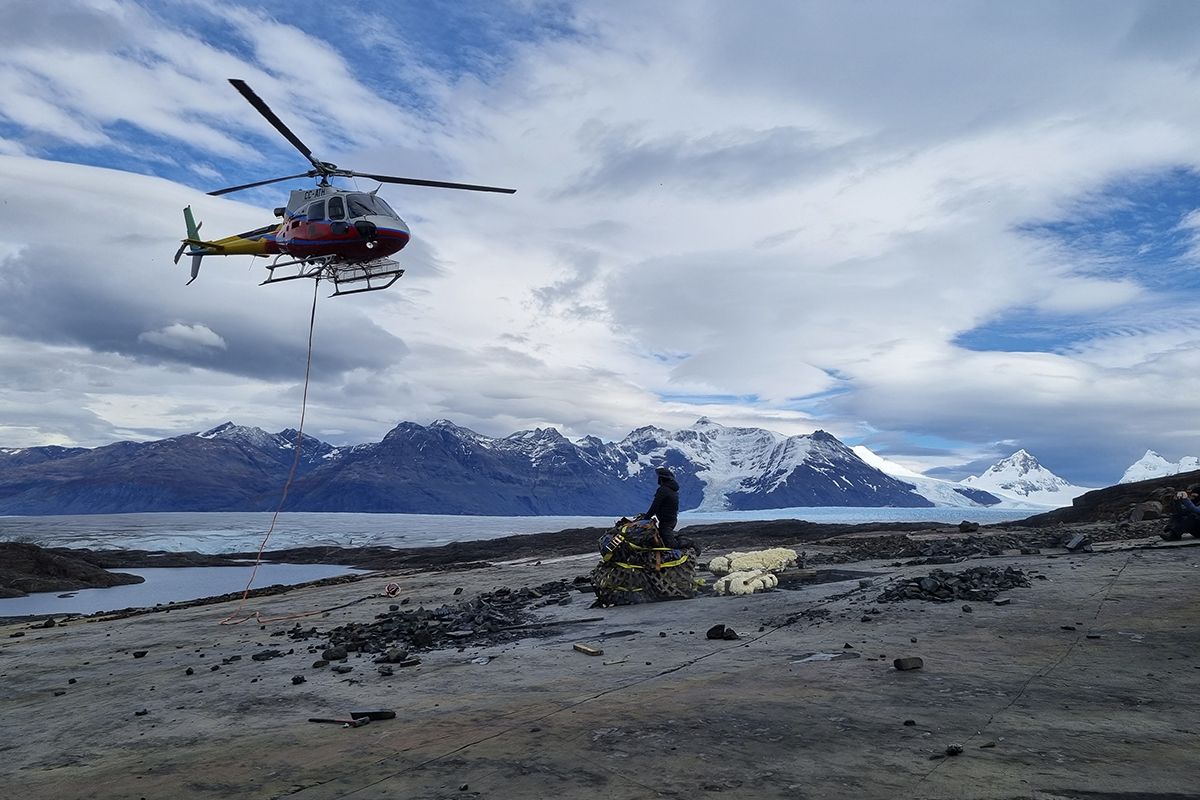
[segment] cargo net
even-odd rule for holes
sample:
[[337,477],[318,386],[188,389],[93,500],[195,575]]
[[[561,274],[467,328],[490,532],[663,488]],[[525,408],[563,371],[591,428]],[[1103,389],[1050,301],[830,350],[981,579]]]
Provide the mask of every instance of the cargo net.
[[652,520],[630,520],[624,517],[599,539],[601,559],[591,575],[597,598],[596,606],[606,607],[695,597],[704,584],[696,578],[696,552],[690,548],[676,549],[664,547],[656,523]]

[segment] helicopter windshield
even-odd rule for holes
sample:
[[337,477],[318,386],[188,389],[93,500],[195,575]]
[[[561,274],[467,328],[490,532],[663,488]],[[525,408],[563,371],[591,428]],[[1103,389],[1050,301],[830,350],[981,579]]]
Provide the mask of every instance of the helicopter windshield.
[[396,216],[395,212],[391,209],[385,201],[375,195],[361,194],[350,194],[346,196],[349,217],[354,218],[375,215]]

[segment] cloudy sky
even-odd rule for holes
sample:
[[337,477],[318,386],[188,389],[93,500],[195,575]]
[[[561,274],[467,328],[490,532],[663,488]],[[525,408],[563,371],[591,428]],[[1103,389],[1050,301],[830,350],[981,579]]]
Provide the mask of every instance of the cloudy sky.
[[541,425],[612,440],[643,424],[683,428],[700,416],[792,434],[822,429],[919,470],[958,478],[1024,446],[1057,473],[1085,486],[1110,484],[1149,447],[1172,459],[1200,453],[1200,4],[1188,2],[618,2],[396,2],[328,4],[5,0],[0,18],[0,446],[95,445],[198,431],[227,420],[277,430],[298,424],[312,285],[261,286],[262,260],[209,258],[196,284],[171,263],[189,203],[212,237],[265,225],[298,181],[211,199],[206,190],[303,171],[308,165],[225,81],[243,77],[322,159],[362,171],[512,186],[513,197],[387,185],[382,193],[410,224],[414,241],[401,255],[408,274],[387,292],[318,301],[307,431],[335,444],[377,440],[398,422],[446,418],[492,436]]

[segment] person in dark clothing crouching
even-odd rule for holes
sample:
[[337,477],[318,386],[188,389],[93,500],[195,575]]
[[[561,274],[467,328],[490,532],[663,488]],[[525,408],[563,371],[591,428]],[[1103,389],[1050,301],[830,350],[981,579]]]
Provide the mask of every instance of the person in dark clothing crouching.
[[1192,485],[1185,491],[1177,492],[1173,499],[1170,518],[1160,538],[1170,541],[1177,541],[1186,533],[1200,539],[1200,486]]
[[679,500],[678,492],[679,486],[672,471],[666,467],[656,468],[658,486],[649,510],[640,516],[643,520],[656,516],[661,539],[667,548],[680,548],[680,543],[674,532],[678,520]]

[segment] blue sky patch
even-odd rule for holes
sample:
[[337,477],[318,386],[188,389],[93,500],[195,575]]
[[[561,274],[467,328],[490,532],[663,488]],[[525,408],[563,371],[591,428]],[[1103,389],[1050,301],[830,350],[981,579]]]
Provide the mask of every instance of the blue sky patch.
[[[1199,230],[1185,225],[1187,216],[1200,208],[1200,174],[1180,168],[1115,181],[1096,194],[1081,199],[1069,215],[1056,221],[1033,222],[1019,227],[1017,231],[1055,246],[1068,259],[1077,263],[1076,274],[1095,278],[1132,280],[1154,292],[1189,292],[1200,290],[1200,270],[1189,256]],[[1038,352],[1062,353],[1113,328],[1112,313],[1100,315],[1047,313],[1033,308],[1018,308],[956,337],[956,345],[975,351]]]

